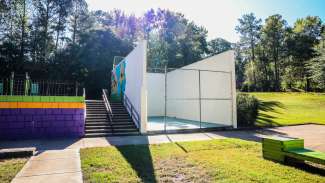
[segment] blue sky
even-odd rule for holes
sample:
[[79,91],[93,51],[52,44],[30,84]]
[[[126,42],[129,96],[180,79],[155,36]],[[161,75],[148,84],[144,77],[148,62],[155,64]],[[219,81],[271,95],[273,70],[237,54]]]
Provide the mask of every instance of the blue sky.
[[151,8],[157,9],[158,8],[169,9],[183,13],[187,18],[192,20],[197,24],[206,27],[209,32],[208,37],[210,39],[217,37],[221,37],[233,42],[239,41],[239,37],[236,33],[234,29],[238,23],[238,19],[244,14],[252,12],[258,17],[264,19],[270,15],[280,13],[288,22],[291,26],[297,18],[301,18],[310,15],[320,16],[322,20],[325,21],[325,0],[87,0],[90,10],[97,10],[99,9],[104,10],[121,9],[129,14],[142,15],[147,10]]

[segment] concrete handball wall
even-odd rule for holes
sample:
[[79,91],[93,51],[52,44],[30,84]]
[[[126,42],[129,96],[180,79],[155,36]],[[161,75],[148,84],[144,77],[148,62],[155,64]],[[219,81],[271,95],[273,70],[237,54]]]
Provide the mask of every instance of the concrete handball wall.
[[[85,107],[84,102],[84,98],[76,97],[39,97],[11,96],[1,96],[0,109],[0,139],[20,139],[41,138],[64,137],[82,137],[84,134],[84,112]],[[30,100],[31,98],[31,102],[20,102],[19,99],[23,101]],[[40,102],[42,101],[58,101],[56,102]],[[66,98],[66,102],[61,100]]]
[[144,134],[146,130],[147,118],[147,90],[146,71],[147,57],[146,53],[147,47],[147,41],[142,41],[137,46],[125,59],[126,64],[125,69],[125,79],[126,77],[125,93],[130,100],[133,105],[140,116],[141,119],[140,130]]
[[149,89],[148,92],[148,116],[164,116],[165,100],[165,75],[161,73],[147,73],[147,85]]
[[[208,122],[237,127],[236,112],[236,97],[234,51],[228,51],[223,53],[213,56],[186,66],[180,69],[195,69],[193,70],[175,70],[167,73],[167,116],[191,120],[199,121],[201,112],[201,120],[204,122]],[[164,78],[164,74],[158,74],[148,73],[148,111],[149,116],[164,116],[164,87],[165,83]],[[201,105],[199,102],[199,97],[201,93]]]

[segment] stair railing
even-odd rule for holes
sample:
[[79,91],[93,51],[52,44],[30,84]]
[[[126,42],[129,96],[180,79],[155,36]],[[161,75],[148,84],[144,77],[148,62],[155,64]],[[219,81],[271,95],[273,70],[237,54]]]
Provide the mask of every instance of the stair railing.
[[107,89],[103,89],[103,91],[102,89],[103,93],[102,95],[106,110],[108,113],[108,117],[109,115],[110,122],[112,122],[113,114],[110,104],[107,97]]
[[139,113],[135,110],[135,108],[125,93],[123,93],[122,97],[122,101],[127,110],[138,129],[140,129],[140,117]]

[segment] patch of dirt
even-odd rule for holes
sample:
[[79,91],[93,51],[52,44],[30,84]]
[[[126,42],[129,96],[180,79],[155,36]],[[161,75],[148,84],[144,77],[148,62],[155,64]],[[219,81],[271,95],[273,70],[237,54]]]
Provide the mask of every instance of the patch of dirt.
[[190,162],[186,161],[186,157],[170,157],[169,159],[157,160],[156,165],[156,169],[158,182],[163,183],[205,183],[212,182],[212,175],[202,167],[190,163]]

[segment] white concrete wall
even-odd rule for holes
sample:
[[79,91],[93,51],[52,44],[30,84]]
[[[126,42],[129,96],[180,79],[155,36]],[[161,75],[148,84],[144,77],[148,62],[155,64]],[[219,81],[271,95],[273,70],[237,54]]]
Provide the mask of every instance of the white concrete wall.
[[147,77],[148,95],[148,116],[164,116],[165,114],[165,74],[163,73],[147,73]]
[[148,42],[144,41],[139,43],[135,49],[125,58],[126,62],[125,73],[126,80],[125,93],[130,100],[133,105],[140,116],[141,124],[141,132],[144,133],[146,132],[147,118],[147,90],[146,71],[147,57],[146,53],[147,47],[147,43]]
[[[237,127],[236,115],[236,100],[235,77],[235,68],[234,51],[229,51],[213,56],[181,68],[190,70],[175,70],[167,73],[167,104],[166,116],[198,121],[200,120],[200,113],[202,122],[208,122],[230,126]],[[161,73],[147,73],[148,87],[148,116],[164,116],[165,110],[165,75]],[[198,99],[201,93],[201,105]]]

